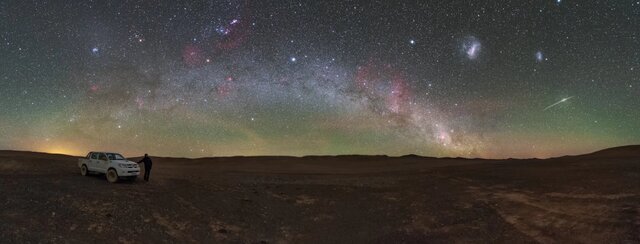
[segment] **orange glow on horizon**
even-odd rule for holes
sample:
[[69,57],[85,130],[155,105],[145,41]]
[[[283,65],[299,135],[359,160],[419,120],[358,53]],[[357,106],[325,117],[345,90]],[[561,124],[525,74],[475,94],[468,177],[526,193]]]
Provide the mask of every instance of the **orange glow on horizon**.
[[72,145],[70,145],[66,143],[51,143],[47,145],[43,145],[39,147],[36,147],[36,151],[53,154],[61,154],[75,156],[80,156],[86,154],[86,153],[81,152],[78,148]]

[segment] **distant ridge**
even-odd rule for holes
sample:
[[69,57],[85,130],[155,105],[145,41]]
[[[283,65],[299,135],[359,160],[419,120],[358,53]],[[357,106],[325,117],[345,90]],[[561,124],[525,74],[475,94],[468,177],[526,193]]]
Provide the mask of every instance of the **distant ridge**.
[[[186,157],[158,156],[152,156],[156,158],[177,159],[196,160],[219,159],[233,159],[272,158],[270,159],[287,158],[298,158],[315,159],[332,158],[355,159],[376,159],[393,158],[416,159],[443,159],[466,160],[530,160],[533,158],[512,158],[502,159],[480,158],[448,157],[435,157],[410,154],[398,156],[378,155],[368,155],[347,154],[343,155],[316,155],[294,156],[279,156],[275,155],[261,156],[231,156],[209,157],[190,158]],[[600,150],[590,153],[575,155],[569,155],[554,157],[552,158],[577,157],[640,157],[640,145],[627,145],[625,146],[613,147]],[[47,155],[59,157],[83,157],[81,156],[68,155],[62,154],[30,151],[8,150],[0,150],[0,156],[28,156],[46,157]],[[133,156],[129,159],[141,158],[141,156]]]
[[640,157],[640,145],[629,145],[625,146],[622,146],[609,148],[593,152],[588,154],[578,155],[576,156],[591,157],[629,157],[631,156]]
[[38,158],[62,157],[82,157],[80,156],[69,155],[57,153],[51,153],[32,151],[7,150],[0,150],[0,156],[5,156],[3,157],[10,156],[26,156]]

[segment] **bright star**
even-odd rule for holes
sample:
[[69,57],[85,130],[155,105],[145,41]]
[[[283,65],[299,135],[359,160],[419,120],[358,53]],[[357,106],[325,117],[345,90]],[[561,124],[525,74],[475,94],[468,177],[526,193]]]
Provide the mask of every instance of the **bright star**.
[[229,29],[222,26],[220,26],[215,29],[218,34],[222,35],[226,35],[230,33],[230,30]]
[[415,40],[413,40],[413,39],[408,42],[413,45],[416,43]]

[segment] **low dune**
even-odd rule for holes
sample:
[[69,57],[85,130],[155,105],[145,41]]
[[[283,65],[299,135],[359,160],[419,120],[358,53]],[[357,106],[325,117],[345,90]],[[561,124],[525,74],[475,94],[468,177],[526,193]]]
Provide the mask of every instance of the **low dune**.
[[72,243],[87,242],[110,243],[438,243],[636,243],[640,242],[640,145],[608,149],[590,154],[547,159],[508,160],[452,159],[427,158],[416,156],[395,157],[377,156],[241,157],[188,159],[178,158],[155,158],[150,182],[140,181],[109,184],[103,175],[82,177],[76,164],[78,157],[29,152],[0,151],[0,239],[4,243],[27,243],[31,242]]

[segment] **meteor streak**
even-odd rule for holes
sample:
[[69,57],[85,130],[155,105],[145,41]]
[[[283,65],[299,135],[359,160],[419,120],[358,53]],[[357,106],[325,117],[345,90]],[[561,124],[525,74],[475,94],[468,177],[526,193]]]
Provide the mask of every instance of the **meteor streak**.
[[559,101],[548,106],[541,111],[545,111],[561,103],[565,102],[574,97],[575,96],[571,96],[571,97],[564,98]]

